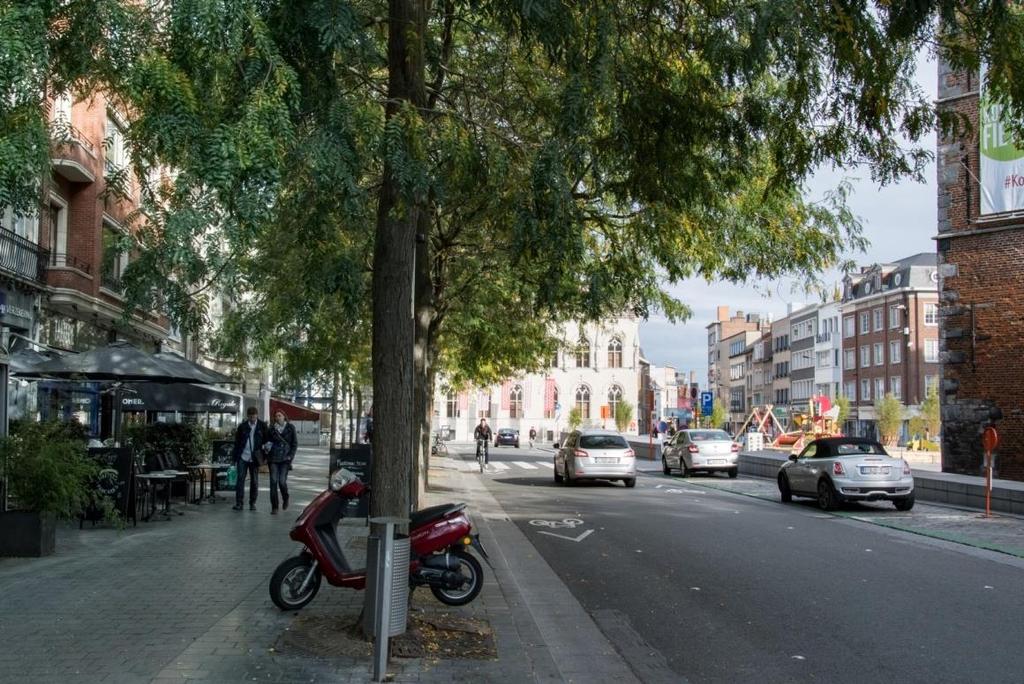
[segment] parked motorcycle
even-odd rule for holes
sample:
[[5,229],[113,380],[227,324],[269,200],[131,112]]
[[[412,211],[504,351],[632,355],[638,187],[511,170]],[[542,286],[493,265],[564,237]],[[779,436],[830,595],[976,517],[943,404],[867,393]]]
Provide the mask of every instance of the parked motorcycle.
[[[366,586],[366,569],[351,569],[337,538],[336,529],[350,500],[368,495],[370,489],[352,472],[341,468],[332,475],[328,489],[317,496],[301,513],[291,529],[290,537],[305,546],[299,554],[282,562],[272,576],[269,589],[272,600],[283,611],[297,610],[308,604],[318,592],[323,577],[332,585],[360,590]],[[481,563],[467,551],[472,546],[484,559],[488,558],[465,512],[466,504],[445,504],[424,509],[411,514],[409,528],[411,551],[408,571],[411,587],[427,586],[440,602],[453,606],[464,605],[474,600],[482,588],[483,574]]]

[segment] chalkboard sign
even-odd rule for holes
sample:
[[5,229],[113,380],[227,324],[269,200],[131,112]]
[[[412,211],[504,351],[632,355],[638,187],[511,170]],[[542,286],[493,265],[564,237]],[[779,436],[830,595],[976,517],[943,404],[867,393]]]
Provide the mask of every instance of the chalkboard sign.
[[[94,491],[98,498],[111,500],[119,513],[126,519],[135,517],[134,463],[131,452],[128,448],[116,448],[105,447],[88,449],[88,457],[100,465],[100,470],[93,482]],[[97,521],[102,518],[102,512],[98,506],[90,506],[82,515],[83,520]]]
[[[329,475],[333,475],[336,470],[343,468],[352,472],[365,484],[369,486],[371,482],[371,474],[372,452],[371,446],[366,444],[360,444],[344,449],[336,448],[331,450],[330,469]],[[369,513],[369,496],[365,496],[358,499],[351,500],[345,511],[345,517],[367,517]]]
[[233,463],[233,458],[234,440],[211,440],[211,462],[216,463]]

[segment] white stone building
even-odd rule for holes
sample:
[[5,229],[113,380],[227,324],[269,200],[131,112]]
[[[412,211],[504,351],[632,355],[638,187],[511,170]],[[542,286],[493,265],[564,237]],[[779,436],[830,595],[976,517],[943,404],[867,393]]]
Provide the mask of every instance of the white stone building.
[[814,348],[815,354],[815,395],[827,396],[833,401],[840,395],[842,383],[842,336],[840,332],[841,302],[833,301],[819,306],[817,310],[817,331]]
[[449,391],[443,378],[439,378],[434,400],[433,431],[447,428],[450,438],[456,441],[469,441],[480,417],[486,417],[492,430],[507,427],[518,429],[524,445],[531,427],[535,427],[542,442],[552,442],[560,431],[567,429],[570,408],[578,406],[582,412],[584,425],[615,429],[614,415],[618,404],[630,404],[634,416],[626,433],[637,434],[640,356],[638,321],[634,316],[623,316],[601,324],[566,324],[560,332],[565,346],[554,356],[554,365],[539,372],[520,375],[494,386]]

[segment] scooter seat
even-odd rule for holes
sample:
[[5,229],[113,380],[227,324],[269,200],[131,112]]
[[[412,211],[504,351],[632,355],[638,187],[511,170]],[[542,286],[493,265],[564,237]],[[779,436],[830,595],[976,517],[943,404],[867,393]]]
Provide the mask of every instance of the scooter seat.
[[462,510],[466,507],[466,503],[450,503],[429,507],[412,513],[410,517],[410,529],[415,529]]

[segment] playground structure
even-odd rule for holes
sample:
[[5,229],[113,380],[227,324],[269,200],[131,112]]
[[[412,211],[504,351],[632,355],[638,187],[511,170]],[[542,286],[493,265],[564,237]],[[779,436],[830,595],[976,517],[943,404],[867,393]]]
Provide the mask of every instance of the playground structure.
[[755,407],[733,439],[739,440],[746,432],[762,433],[765,437],[766,448],[784,449],[794,452],[800,452],[809,441],[824,437],[842,436],[837,423],[839,407],[833,406],[827,396],[820,395],[812,397],[808,402],[808,411],[804,413],[793,413],[791,420],[795,430],[787,430],[774,412],[774,406]]

